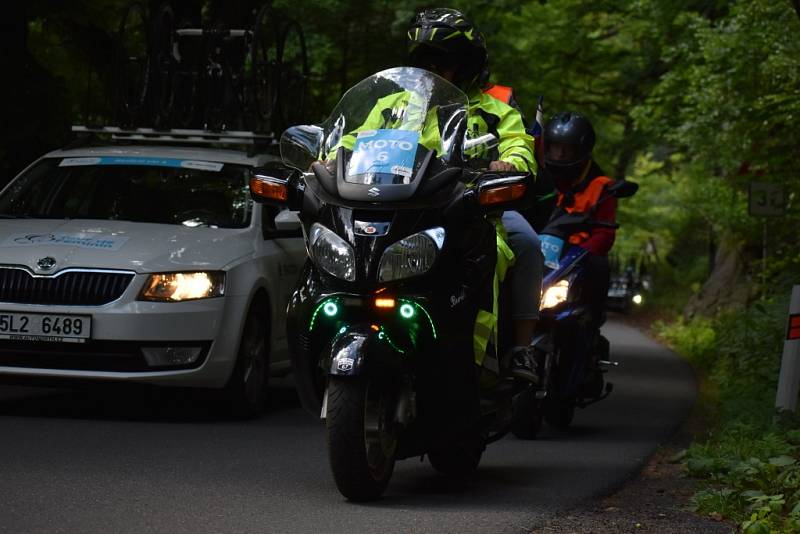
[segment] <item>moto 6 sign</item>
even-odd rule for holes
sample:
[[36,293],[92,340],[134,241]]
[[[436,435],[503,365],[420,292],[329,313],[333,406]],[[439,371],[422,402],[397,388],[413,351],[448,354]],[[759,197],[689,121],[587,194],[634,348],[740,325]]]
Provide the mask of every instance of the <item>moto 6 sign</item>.
[[352,159],[350,163],[349,175],[358,175],[366,173],[381,173],[399,175],[407,178],[412,175],[414,162],[416,155],[419,138],[419,132],[400,130],[380,129],[360,132],[357,137]]

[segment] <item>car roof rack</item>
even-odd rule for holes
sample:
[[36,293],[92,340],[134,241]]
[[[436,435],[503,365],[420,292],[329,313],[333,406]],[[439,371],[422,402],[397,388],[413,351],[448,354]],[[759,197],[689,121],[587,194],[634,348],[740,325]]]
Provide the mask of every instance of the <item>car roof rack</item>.
[[108,137],[113,140],[122,141],[162,143],[223,145],[247,146],[251,148],[264,148],[278,145],[277,139],[272,134],[261,134],[250,131],[241,131],[233,130],[217,131],[194,129],[166,129],[142,128],[125,128],[114,126],[94,127],[75,125],[70,129],[84,139],[97,136]]

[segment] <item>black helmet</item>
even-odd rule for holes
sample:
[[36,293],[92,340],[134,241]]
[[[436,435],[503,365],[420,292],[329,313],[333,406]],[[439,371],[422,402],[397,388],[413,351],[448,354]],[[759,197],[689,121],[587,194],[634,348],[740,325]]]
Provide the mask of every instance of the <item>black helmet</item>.
[[457,10],[445,8],[431,8],[419,12],[411,24],[408,33],[408,48],[411,65],[432,70],[455,68],[456,73],[455,84],[466,91],[486,70],[488,58],[484,37],[467,17]]
[[556,167],[567,167],[581,165],[591,157],[596,138],[594,129],[590,121],[580,113],[567,111],[555,114],[546,124],[542,134],[545,164]]

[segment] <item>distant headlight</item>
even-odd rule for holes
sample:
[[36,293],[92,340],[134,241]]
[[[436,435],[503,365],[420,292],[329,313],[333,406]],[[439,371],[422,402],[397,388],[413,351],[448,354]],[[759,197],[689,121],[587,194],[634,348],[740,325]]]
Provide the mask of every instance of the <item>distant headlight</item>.
[[566,301],[568,296],[569,288],[569,281],[565,280],[562,280],[557,283],[546,290],[543,295],[540,306],[540,310],[552,308]]
[[435,227],[405,238],[389,246],[382,255],[378,271],[378,281],[386,282],[420,275],[428,271],[433,265],[443,245],[445,237],[445,230],[440,227]]
[[145,283],[139,298],[141,300],[169,302],[175,302],[224,296],[225,273],[220,271],[212,271],[210,272],[160,273],[150,275]]
[[339,236],[319,223],[315,223],[310,230],[308,240],[310,253],[317,266],[335,277],[348,281],[354,281],[356,277],[355,270],[355,255],[351,246]]

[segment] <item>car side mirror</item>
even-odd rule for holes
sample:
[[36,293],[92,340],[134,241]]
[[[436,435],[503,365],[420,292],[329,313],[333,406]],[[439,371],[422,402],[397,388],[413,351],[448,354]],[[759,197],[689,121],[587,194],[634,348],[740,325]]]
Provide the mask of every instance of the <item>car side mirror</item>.
[[275,225],[275,230],[283,232],[289,232],[300,231],[302,224],[300,220],[298,211],[286,210],[281,210],[274,219]]
[[607,191],[616,198],[626,198],[634,196],[638,190],[639,186],[638,183],[632,182],[625,180],[617,180],[606,188]]

